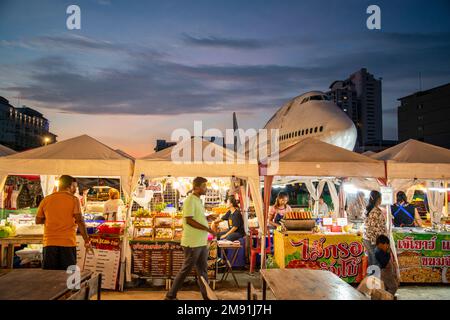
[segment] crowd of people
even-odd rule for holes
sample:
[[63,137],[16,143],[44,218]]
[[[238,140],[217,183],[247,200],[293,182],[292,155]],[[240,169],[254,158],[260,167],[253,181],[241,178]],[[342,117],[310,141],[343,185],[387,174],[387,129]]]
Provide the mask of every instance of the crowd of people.
[[[166,295],[166,299],[171,300],[176,299],[177,293],[184,281],[191,271],[195,267],[199,276],[208,281],[207,263],[208,255],[208,234],[212,234],[219,240],[235,241],[245,236],[244,223],[239,204],[234,196],[228,196],[226,201],[227,209],[226,214],[218,218],[209,226],[205,213],[205,208],[200,197],[206,194],[207,188],[207,179],[200,177],[193,179],[193,190],[185,200],[183,206],[183,230],[181,243],[184,253],[184,261],[183,266],[175,278],[173,285]],[[40,203],[36,217],[36,224],[44,224],[43,269],[66,270],[70,266],[76,265],[76,234],[78,229],[84,240],[84,244],[87,250],[91,251],[92,249],[83,216],[79,198],[75,194],[77,187],[77,180],[69,175],[64,175],[59,178],[59,186],[57,191],[46,197]],[[370,194],[365,210],[365,226],[363,236],[363,242],[367,253],[369,266],[379,266],[381,273],[381,277],[385,284],[387,290],[394,295],[398,287],[398,280],[396,276],[394,261],[390,247],[390,242],[386,225],[387,214],[381,207],[381,193],[374,189]],[[395,227],[403,227],[422,226],[422,222],[416,208],[408,202],[404,192],[400,191],[396,195],[396,203],[391,207],[392,221]],[[277,196],[274,204],[270,207],[268,217],[268,225],[272,230],[281,226],[281,222],[286,213],[293,211],[289,204],[289,195],[281,191]],[[117,190],[111,189],[109,193],[109,198],[104,207],[104,220],[116,220],[118,209],[123,203]],[[324,216],[330,211],[327,205],[321,197],[318,206],[319,216]],[[203,298],[207,299],[206,288],[198,278],[200,288]],[[218,225],[222,222],[226,222],[228,227],[225,231],[220,231]],[[365,198],[357,197],[359,210]]]

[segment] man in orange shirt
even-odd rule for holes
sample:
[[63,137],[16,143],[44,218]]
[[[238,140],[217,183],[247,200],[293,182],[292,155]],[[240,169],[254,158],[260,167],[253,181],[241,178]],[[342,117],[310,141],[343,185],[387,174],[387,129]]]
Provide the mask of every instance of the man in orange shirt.
[[40,204],[38,210],[36,217],[36,224],[44,224],[43,269],[58,270],[67,270],[69,266],[76,265],[76,232],[78,227],[85,242],[85,246],[88,250],[92,250],[83,217],[82,218],[79,200],[74,194],[78,183],[72,176],[64,175],[59,178],[58,191],[44,198]]

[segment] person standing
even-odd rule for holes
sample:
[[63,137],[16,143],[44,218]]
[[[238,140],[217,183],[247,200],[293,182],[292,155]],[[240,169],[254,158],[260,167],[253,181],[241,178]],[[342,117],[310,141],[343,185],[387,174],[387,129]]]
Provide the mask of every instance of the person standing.
[[202,177],[198,177],[193,180],[193,188],[192,192],[186,199],[183,204],[183,231],[181,240],[181,244],[184,254],[184,261],[181,269],[175,278],[172,286],[166,295],[165,300],[176,300],[177,293],[182,286],[184,281],[191,271],[194,265],[197,271],[198,283],[203,299],[208,300],[206,289],[203,284],[200,278],[201,276],[208,282],[208,257],[209,253],[207,244],[208,240],[208,233],[215,235],[217,234],[209,228],[205,213],[205,209],[199,196],[205,195],[207,191],[207,179]]
[[412,227],[417,226],[422,227],[422,220],[416,208],[412,204],[408,203],[406,194],[402,191],[398,191],[396,197],[396,203],[391,207],[391,211],[394,218],[394,227]]
[[43,250],[43,257],[42,268],[52,270],[67,270],[69,266],[76,266],[76,233],[78,227],[84,240],[86,249],[90,251],[92,250],[83,217],[82,217],[79,199],[74,194],[77,186],[77,182],[73,177],[66,175],[62,175],[59,179],[58,191],[49,195],[42,200],[38,208],[35,223],[44,225]]
[[112,187],[109,191],[109,200],[106,201],[104,205],[104,213],[103,211],[106,220],[111,221],[115,221],[119,220],[118,217],[119,206],[124,206],[124,202],[120,198],[120,194],[118,190]]
[[318,216],[323,218],[327,216],[329,211],[328,205],[326,204],[323,198],[324,197],[320,197],[319,199],[318,212]]
[[366,248],[368,256],[368,266],[376,265],[375,251],[376,245],[376,240],[378,236],[383,235],[387,236],[387,232],[386,219],[384,212],[380,209],[381,201],[381,193],[375,190],[371,191],[368,205],[366,209],[367,211],[367,216],[365,221],[365,225],[363,237],[363,242]]
[[279,192],[274,205],[269,209],[269,227],[276,228],[279,226],[281,226],[280,222],[283,218],[286,213],[291,212],[292,212],[292,208],[288,205],[289,198],[287,193],[285,192]]

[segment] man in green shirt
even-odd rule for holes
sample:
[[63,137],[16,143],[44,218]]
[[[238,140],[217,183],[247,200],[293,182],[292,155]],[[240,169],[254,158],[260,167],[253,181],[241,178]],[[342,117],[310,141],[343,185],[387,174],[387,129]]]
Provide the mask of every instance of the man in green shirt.
[[[208,249],[207,242],[209,233],[216,235],[214,231],[209,228],[205,214],[205,210],[200,198],[201,195],[205,195],[207,190],[207,179],[202,177],[198,177],[193,180],[193,193],[187,197],[183,204],[183,232],[181,242],[183,249],[185,259],[182,268],[175,278],[172,286],[166,295],[165,300],[176,300],[177,293],[182,286],[185,279],[190,273],[195,265],[198,277],[203,276],[206,281],[208,281]],[[199,277],[198,282],[202,296],[206,300],[208,299],[206,290]]]

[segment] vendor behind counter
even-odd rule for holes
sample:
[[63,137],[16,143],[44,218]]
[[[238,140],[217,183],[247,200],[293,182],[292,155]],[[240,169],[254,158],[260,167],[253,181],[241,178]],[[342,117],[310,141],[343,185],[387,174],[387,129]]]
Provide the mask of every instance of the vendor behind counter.
[[394,222],[394,227],[416,227],[414,226],[422,227],[423,223],[417,210],[414,205],[407,202],[407,196],[403,191],[399,191],[396,196],[396,202],[391,208],[391,212],[393,216]]

